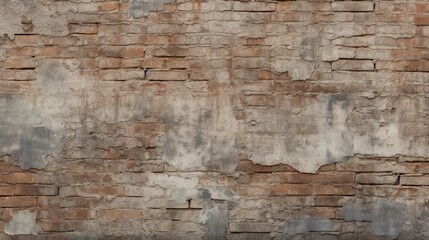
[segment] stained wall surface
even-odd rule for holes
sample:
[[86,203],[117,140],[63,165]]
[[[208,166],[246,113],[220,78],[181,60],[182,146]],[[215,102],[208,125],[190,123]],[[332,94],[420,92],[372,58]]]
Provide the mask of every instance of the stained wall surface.
[[257,1],[220,0],[128,0],[114,1],[92,0],[0,0],[0,239],[41,239],[46,240],[79,239],[324,239],[429,239],[429,230],[429,2],[412,0],[341,1],[335,0]]

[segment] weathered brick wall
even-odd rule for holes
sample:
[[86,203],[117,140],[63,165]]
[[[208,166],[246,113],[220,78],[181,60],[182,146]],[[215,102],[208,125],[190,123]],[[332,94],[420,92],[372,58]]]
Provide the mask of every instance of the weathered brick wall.
[[429,2],[412,0],[368,1],[301,0],[293,1],[159,0],[102,1],[98,0],[0,0],[0,91],[0,239],[292,239],[429,239],[429,189]]

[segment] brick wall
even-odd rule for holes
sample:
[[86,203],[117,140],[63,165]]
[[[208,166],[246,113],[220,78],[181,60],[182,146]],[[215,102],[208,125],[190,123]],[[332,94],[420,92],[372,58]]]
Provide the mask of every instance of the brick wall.
[[366,1],[302,0],[296,1],[159,0],[102,1],[2,0],[0,6],[0,175],[0,239],[41,239],[45,240],[78,239],[322,239],[428,239],[429,206],[429,4],[425,1],[380,0]]

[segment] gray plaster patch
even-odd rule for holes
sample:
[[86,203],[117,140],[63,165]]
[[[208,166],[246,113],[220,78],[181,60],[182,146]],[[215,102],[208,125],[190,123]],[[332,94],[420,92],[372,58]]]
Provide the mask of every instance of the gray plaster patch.
[[211,201],[205,203],[203,208],[200,214],[200,222],[203,224],[207,224],[208,229],[207,234],[207,239],[212,240],[224,239],[226,231],[228,224],[228,207],[227,203],[223,202],[217,202]]
[[315,63],[313,62],[302,60],[277,60],[273,63],[272,67],[275,72],[280,73],[288,72],[289,77],[290,76],[291,80],[306,80],[310,79],[315,67]]
[[398,202],[390,201],[386,199],[379,199],[374,202],[365,202],[359,201],[355,203],[349,203],[343,207],[343,215],[346,221],[371,221],[372,225],[373,233],[378,236],[386,236],[394,239],[399,236],[401,224],[405,221],[405,217],[407,214],[407,207],[405,204]]
[[[379,156],[391,157],[398,154],[410,156],[429,156],[429,148],[427,148],[427,138],[423,137],[419,138],[403,135],[403,129],[408,125],[401,121],[401,115],[412,114],[422,110],[413,106],[411,99],[403,98],[390,103],[386,100],[375,102],[375,108],[382,112],[388,106],[396,106],[397,110],[392,113],[392,121],[388,123],[381,123],[376,120],[364,121],[359,125],[351,121],[359,106],[355,106],[354,96],[343,94],[320,94],[316,96],[288,96],[278,99],[273,109],[246,109],[247,120],[246,135],[246,151],[251,161],[264,165],[273,165],[281,163],[288,164],[302,172],[316,172],[320,166],[336,162],[341,162],[357,153]],[[298,106],[294,106],[294,102],[299,102]]]
[[176,0],[131,0],[129,4],[129,16],[135,18],[140,18],[149,15],[150,11],[157,10],[162,10],[164,5],[164,4],[173,2]]
[[[288,104],[289,99],[285,99],[274,112],[267,113],[273,115],[264,122],[260,123],[260,127],[254,132],[251,131],[253,127],[249,127],[248,133],[246,139],[246,145],[251,161],[265,165],[273,165],[279,163],[286,163],[303,172],[315,172],[323,165],[344,160],[346,156],[353,154],[353,142],[352,133],[347,126],[346,121],[350,108],[347,96],[343,95],[320,95],[315,98],[304,98],[299,111],[295,114],[288,109],[285,109]],[[249,114],[250,118],[248,121],[259,121],[264,120],[266,113],[252,110]],[[260,133],[259,129],[265,129],[270,128],[270,134]]]
[[13,39],[15,34],[32,33],[54,36],[64,36],[68,34],[68,31],[66,17],[57,13],[54,8],[50,7],[50,5],[54,5],[56,1],[50,0],[0,0],[0,36],[6,34]]
[[0,94],[0,136],[0,155],[5,154],[11,154],[13,158],[13,162],[24,169],[34,168],[39,169],[46,167],[45,157],[50,154],[58,159],[62,146],[65,124],[78,114],[79,109],[82,104],[79,93],[84,92],[87,84],[73,66],[75,63],[71,60],[62,61],[56,60],[42,60],[37,71],[37,79],[32,86],[32,94]]
[[311,231],[316,232],[327,232],[338,231],[338,230],[335,226],[333,221],[329,219],[315,219],[308,216],[304,216],[304,217],[288,219],[285,226],[284,233],[288,236],[293,236],[299,234],[305,234],[311,232]]
[[399,230],[398,229],[400,225],[404,220],[404,216],[402,210],[404,207],[404,205],[396,203],[393,204],[384,199],[377,202],[375,208],[375,212],[373,222],[373,227],[375,235],[382,236],[387,236],[392,238],[396,238],[399,234]]
[[217,166],[221,171],[230,172],[234,171],[238,163],[239,139],[238,135],[239,127],[232,110],[231,103],[228,96],[208,96],[200,97],[176,96],[167,98],[163,108],[164,112],[163,117],[166,123],[166,133],[160,141],[159,144],[163,151],[162,159],[179,169],[184,170],[195,169],[204,166]]
[[212,187],[203,188],[199,188],[198,191],[198,198],[206,200],[208,199],[217,200],[224,200],[233,201],[237,199],[238,197],[235,193],[230,190],[229,188],[221,186],[210,186]]
[[33,212],[31,212],[28,210],[23,210],[19,211],[12,211],[11,215],[12,219],[5,225],[5,233],[9,235],[14,235],[29,234],[36,235],[40,232],[40,228],[41,227],[36,224],[37,213]]

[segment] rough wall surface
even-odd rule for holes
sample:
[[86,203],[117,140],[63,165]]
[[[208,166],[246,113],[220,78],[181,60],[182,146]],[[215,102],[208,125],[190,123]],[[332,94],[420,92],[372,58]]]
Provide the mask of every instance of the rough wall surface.
[[135,0],[125,1],[78,0],[70,1],[46,0],[0,0],[0,195],[0,239],[288,239],[429,239],[429,50],[429,2],[409,0],[340,1],[330,0],[264,1],[212,0]]

